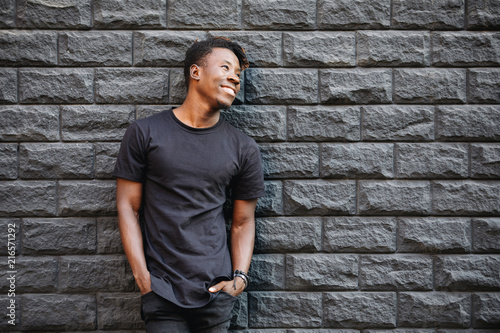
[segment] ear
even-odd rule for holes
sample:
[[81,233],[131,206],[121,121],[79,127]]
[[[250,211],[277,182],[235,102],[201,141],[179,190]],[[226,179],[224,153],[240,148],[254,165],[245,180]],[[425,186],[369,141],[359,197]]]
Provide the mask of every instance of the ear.
[[194,64],[190,66],[190,75],[191,79],[198,81],[200,78],[200,72],[201,68],[198,65]]

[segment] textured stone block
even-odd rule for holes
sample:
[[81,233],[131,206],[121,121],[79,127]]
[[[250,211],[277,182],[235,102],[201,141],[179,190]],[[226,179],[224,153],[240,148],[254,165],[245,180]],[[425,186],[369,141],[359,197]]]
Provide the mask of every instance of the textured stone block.
[[441,106],[437,108],[437,139],[449,141],[460,141],[464,140],[471,141],[495,141],[500,140],[500,106],[493,105],[491,106]]
[[352,290],[358,288],[358,256],[350,254],[335,255],[331,254],[297,254],[293,255],[287,255],[286,264],[286,285],[288,289],[295,290]]
[[264,176],[267,178],[317,178],[319,175],[319,148],[317,144],[311,143],[274,143],[272,144],[260,144],[260,150],[262,155]]
[[253,328],[294,327],[301,327],[308,328],[321,327],[321,319],[322,297],[321,293],[275,292],[251,292],[249,295],[249,327]]
[[398,311],[398,327],[438,327],[461,328],[466,328],[470,326],[471,318],[471,300],[469,294],[436,292],[427,292],[423,293],[411,292],[399,294]]
[[469,29],[476,29],[480,30],[497,29],[500,27],[500,5],[497,1],[493,0],[475,0],[468,2],[467,11],[467,25]]
[[316,1],[312,0],[307,0],[303,1],[297,0],[277,0],[273,1],[263,0],[243,0],[243,8],[242,12],[243,26],[246,29],[293,30],[309,30],[315,28],[316,14]]
[[[22,289],[22,293],[34,292],[37,293],[48,293],[57,291],[58,277],[58,259],[54,257],[39,257],[34,258],[20,257],[15,259],[15,288],[13,290],[19,294]],[[6,268],[9,266],[5,265],[6,269],[4,270],[0,273],[0,290],[5,294],[11,293],[11,281],[7,279],[12,275]],[[7,264],[7,260],[4,261]]]
[[0,141],[21,141],[25,140],[32,141],[55,141],[59,139],[59,108],[56,106],[23,106],[14,105],[10,106],[0,106],[0,119],[3,119],[0,123]]
[[424,143],[398,143],[396,146],[396,162],[395,167],[398,178],[464,178],[468,177],[469,170],[469,149],[468,144]]
[[358,31],[357,38],[358,47],[357,52],[358,65],[363,66],[377,67],[382,66],[428,66],[430,63],[430,35],[428,32],[416,31],[412,32],[398,31]]
[[135,111],[134,107],[129,105],[100,105],[82,106],[62,106],[61,111],[61,133],[64,141],[72,141],[97,140],[102,141],[121,140],[127,128],[134,119]]
[[387,28],[390,26],[391,9],[391,0],[385,0],[374,2],[369,2],[365,0],[339,0],[335,1],[325,0],[318,0],[318,27],[322,29],[348,30],[367,29],[374,29]]
[[500,144],[471,144],[471,178],[500,178]]
[[283,33],[283,50],[284,65],[291,67],[350,67],[356,65],[355,53],[356,37],[354,32],[302,32],[298,33]]
[[[183,69],[179,68],[171,68],[169,76],[169,102],[172,104],[182,104],[185,99],[187,95],[187,88],[185,84],[184,74]],[[245,89],[240,89],[240,92],[236,95],[235,103],[237,100],[244,90]],[[155,107],[154,105],[149,107]],[[243,88],[243,86],[240,87]]]
[[91,178],[93,175],[93,164],[94,148],[92,144],[78,143],[24,143],[20,145],[19,154],[19,173],[21,178],[30,179],[45,179],[78,178]]
[[21,235],[20,230],[21,220],[16,218],[0,218],[0,228],[4,231],[3,234],[0,234],[0,255],[7,257],[10,253],[16,255],[22,253],[21,248]]
[[19,312],[21,317],[21,330],[39,330],[43,331],[54,330],[67,330],[71,331],[82,330],[96,330],[97,313],[95,296],[91,295],[76,295],[54,294],[25,294],[21,296],[22,310]]
[[164,103],[168,102],[168,92],[169,72],[167,69],[153,68],[119,68],[107,69],[101,68],[96,70],[96,80],[95,84],[96,98],[96,103]]
[[392,27],[396,29],[443,29],[461,29],[464,27],[465,13],[465,0],[394,0],[392,11]]
[[321,250],[321,238],[322,222],[320,218],[316,217],[277,217],[275,218],[261,218],[256,220],[256,229],[255,250],[257,253],[292,252],[315,252]]
[[396,69],[394,72],[394,86],[395,102],[400,103],[413,103],[440,104],[449,103],[460,104],[465,103],[467,99],[466,88],[466,69],[444,69],[426,68],[424,69]]
[[217,30],[224,29],[241,29],[241,1],[235,0],[224,1],[222,0],[212,0],[208,2],[200,0],[172,0],[168,2],[168,27],[176,29],[205,29],[203,30],[213,29]]
[[[141,119],[160,113],[164,111],[170,107],[169,105],[148,105],[146,106],[142,105],[137,105],[136,108],[137,119]],[[169,77],[172,78],[172,75]]]
[[88,254],[96,252],[96,221],[93,219],[70,218],[60,219],[51,218],[53,219],[24,219],[23,224],[23,236],[22,234],[23,253],[32,255],[43,254],[51,254],[55,255],[66,254]]
[[396,252],[396,219],[387,217],[326,217],[324,223],[323,250],[329,252]]
[[473,245],[473,251],[477,253],[500,252],[500,218],[474,218],[473,221],[472,233]]
[[431,256],[413,255],[364,255],[360,257],[360,288],[363,290],[378,290],[382,291],[393,290],[433,290],[433,261]]
[[252,261],[250,266],[249,275],[251,280],[249,285],[248,290],[257,290],[261,291],[266,290],[281,290],[285,289],[285,255],[281,254],[257,254],[252,257]]
[[18,152],[17,154],[18,147],[16,143],[6,143],[4,144],[0,144],[0,179],[16,179],[18,176]]
[[141,299],[139,293],[102,293],[97,296],[98,329],[107,330],[119,330],[144,329],[144,323],[140,317]]
[[53,28],[84,29],[92,27],[92,19],[91,0],[71,0],[61,1],[39,0],[19,0],[17,3],[17,26],[25,28]]
[[0,65],[31,66],[35,65],[50,66],[57,64],[57,32],[53,31],[40,31],[4,30],[0,32]]
[[332,181],[318,180],[300,180],[296,181],[284,181],[284,206],[286,215],[307,215],[354,214],[356,209],[356,185],[355,181],[347,180]]
[[116,190],[114,181],[60,181],[58,191],[59,196],[58,213],[61,216],[76,216],[111,215],[116,213],[115,200],[115,194]]
[[431,207],[431,187],[429,182],[425,181],[401,181],[396,180],[392,181],[359,181],[359,199],[358,208],[360,213],[365,215],[370,214],[380,215],[389,214],[393,214],[398,215],[402,214],[409,215],[426,215],[430,213]]
[[362,119],[362,136],[363,140],[378,141],[397,141],[401,140],[408,141],[429,141],[434,140],[435,134],[434,124],[435,114],[434,107],[430,106],[413,106],[391,105],[386,105],[382,106],[364,106],[361,108],[363,116]]
[[321,103],[330,104],[365,104],[392,103],[392,71],[388,69],[325,69],[320,71],[320,80],[321,84],[320,91],[320,99]]
[[0,8],[0,28],[10,28],[15,27],[15,14],[16,0],[2,0],[2,2]]
[[94,165],[96,178],[103,178],[105,179],[112,178],[112,172],[113,172],[120,145],[119,143],[96,143],[95,146],[95,161]]
[[106,254],[123,253],[123,249],[121,241],[117,218],[115,217],[101,217],[97,219],[97,247],[98,253],[102,254]]
[[498,215],[500,212],[500,182],[483,182],[466,180],[464,181],[436,181],[433,185],[433,214],[452,215]]
[[237,300],[231,312],[232,316],[229,329],[244,329],[248,327],[248,299],[247,294],[248,293],[244,292],[239,295]]
[[16,103],[18,99],[17,94],[18,79],[17,78],[17,69],[11,68],[0,68],[0,103]]
[[394,174],[393,170],[394,144],[376,143],[332,143],[330,144],[323,144],[321,148],[321,178],[392,178]]
[[472,295],[473,308],[473,317],[472,322],[474,328],[484,328],[497,329],[500,325],[500,293],[478,293]]
[[476,32],[465,32],[436,32],[432,34],[432,42],[433,46],[432,55],[432,64],[436,66],[489,66],[500,65],[500,52],[498,52],[500,45],[500,33]]
[[96,0],[93,5],[94,7],[94,27],[101,29],[124,29],[147,28],[166,28],[166,2],[161,0]]
[[2,204],[0,207],[0,216],[52,216],[56,214],[56,186],[55,182],[49,181],[6,181],[0,183],[0,201]]
[[285,106],[234,106],[227,110],[223,111],[222,114],[225,119],[234,126],[253,138],[257,141],[282,141],[286,140],[286,117],[287,111]]
[[265,181],[265,196],[259,199],[257,204],[256,211],[257,216],[272,216],[279,215],[283,214],[283,185],[281,181]]
[[453,291],[459,290],[463,291],[478,290],[500,290],[500,279],[497,277],[500,270],[500,255],[469,255],[467,256],[437,256],[435,262],[434,275],[435,273],[435,289]]
[[295,70],[279,68],[275,69],[254,69],[252,68],[247,70],[245,79],[246,89],[245,102],[252,104],[306,104],[317,103],[318,75],[317,70],[309,69],[295,69]]
[[470,219],[461,217],[455,218],[446,218],[448,217],[438,218],[431,217],[425,218],[414,218],[406,217],[398,219],[398,252],[430,252],[441,253],[452,252],[460,253],[469,252],[471,248],[470,229],[471,224]]
[[36,69],[19,69],[19,101],[22,103],[67,103],[71,104],[80,103],[86,104],[94,101],[93,83],[94,79],[94,72],[92,69],[72,68],[44,68]]
[[500,104],[500,69],[469,69],[468,81],[469,93],[469,102],[474,103],[485,103]]
[[361,113],[359,107],[352,106],[352,107],[311,106],[311,107],[290,106],[288,109],[288,139],[295,141],[356,141],[360,140],[360,125]]
[[324,327],[344,328],[346,327],[359,328],[394,328],[396,325],[396,297],[395,293],[389,293],[373,292],[367,293],[361,292],[344,292],[340,293],[324,293]]

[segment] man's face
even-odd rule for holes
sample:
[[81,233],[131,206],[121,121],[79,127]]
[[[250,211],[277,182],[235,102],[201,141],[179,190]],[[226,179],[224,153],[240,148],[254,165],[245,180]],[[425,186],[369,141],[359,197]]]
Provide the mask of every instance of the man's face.
[[225,109],[230,107],[240,89],[240,78],[241,70],[238,59],[232,51],[224,48],[213,48],[211,53],[205,57],[203,64],[200,68],[199,75],[198,90],[203,97],[208,101],[217,109]]

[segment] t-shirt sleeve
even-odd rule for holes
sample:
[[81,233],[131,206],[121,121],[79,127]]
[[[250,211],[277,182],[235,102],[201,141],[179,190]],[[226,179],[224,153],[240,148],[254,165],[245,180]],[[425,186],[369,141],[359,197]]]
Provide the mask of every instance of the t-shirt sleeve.
[[135,122],[134,121],[129,127],[125,133],[121,143],[116,164],[114,169],[113,176],[139,182],[143,182],[145,178],[147,159],[144,136]]
[[264,186],[264,180],[261,155],[257,144],[252,139],[252,143],[248,149],[240,172],[235,179],[232,187],[233,199],[240,200],[247,200],[259,198],[265,195]]

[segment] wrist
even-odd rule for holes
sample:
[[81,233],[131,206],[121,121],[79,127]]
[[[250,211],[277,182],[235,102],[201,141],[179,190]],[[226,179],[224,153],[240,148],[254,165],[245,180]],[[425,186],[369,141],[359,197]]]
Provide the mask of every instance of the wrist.
[[[233,274],[233,280],[237,281],[235,280],[238,278],[242,279],[244,283],[244,289],[248,286],[249,282],[249,278],[247,274],[247,273],[244,272],[239,270],[235,270]],[[235,284],[234,285],[235,287]]]

